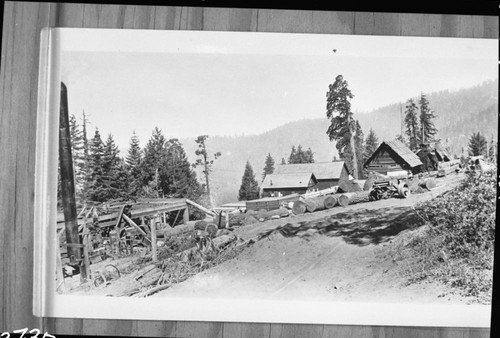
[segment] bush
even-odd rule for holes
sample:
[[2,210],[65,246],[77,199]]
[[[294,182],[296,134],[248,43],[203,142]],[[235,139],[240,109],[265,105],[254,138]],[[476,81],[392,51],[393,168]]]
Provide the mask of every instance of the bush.
[[465,295],[481,298],[491,293],[492,282],[493,254],[495,234],[496,198],[496,172],[475,173],[471,172],[458,187],[430,201],[419,204],[415,207],[415,211],[424,221],[426,226],[406,244],[406,251],[401,255],[412,262],[405,267],[405,272],[409,278],[410,282],[426,279],[434,279],[443,282],[460,291]]

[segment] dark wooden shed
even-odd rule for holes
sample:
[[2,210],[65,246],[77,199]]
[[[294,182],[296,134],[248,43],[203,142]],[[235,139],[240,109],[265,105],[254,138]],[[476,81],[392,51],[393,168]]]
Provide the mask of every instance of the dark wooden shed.
[[412,174],[416,174],[422,170],[422,163],[419,157],[414,153],[403,143],[397,140],[391,141],[383,141],[369,159],[365,162],[364,167],[367,171],[388,175],[399,172],[411,172]]

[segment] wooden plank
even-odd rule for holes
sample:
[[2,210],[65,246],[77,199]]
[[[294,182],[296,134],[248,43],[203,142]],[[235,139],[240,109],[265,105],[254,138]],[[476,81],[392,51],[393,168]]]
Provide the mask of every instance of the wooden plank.
[[318,33],[323,34],[327,33],[338,34],[352,34],[354,31],[354,27],[355,13],[353,12],[320,11],[312,11],[312,29],[313,33]]
[[267,9],[263,10],[262,9],[258,11],[257,31],[274,32],[305,33],[314,33],[313,24],[313,11],[283,10],[271,10]]
[[42,321],[32,316],[33,296],[33,236],[34,206],[33,202],[34,190],[35,136],[38,86],[38,69],[41,27],[54,25],[50,12],[52,5],[47,3],[4,2],[0,78],[0,156],[2,160],[0,164],[0,266],[2,270],[0,300],[0,332],[28,327],[40,327]]
[[233,8],[204,8],[203,25],[203,29],[211,31],[254,31],[256,27],[257,13],[257,9]]

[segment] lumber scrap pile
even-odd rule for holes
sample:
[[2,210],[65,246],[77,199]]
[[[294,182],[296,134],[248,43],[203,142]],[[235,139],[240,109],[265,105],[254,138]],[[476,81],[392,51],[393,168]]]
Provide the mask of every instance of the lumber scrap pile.
[[187,225],[177,231],[176,228],[163,232],[164,238],[157,242],[158,246],[156,261],[152,260],[152,256],[148,254],[139,259],[130,259],[127,264],[117,265],[118,277],[112,280],[108,279],[106,283],[97,283],[95,289],[105,291],[107,296],[119,297],[123,296],[146,297],[179,283],[200,272],[236,256],[245,243],[228,230],[219,230],[213,222],[199,221],[193,224]]

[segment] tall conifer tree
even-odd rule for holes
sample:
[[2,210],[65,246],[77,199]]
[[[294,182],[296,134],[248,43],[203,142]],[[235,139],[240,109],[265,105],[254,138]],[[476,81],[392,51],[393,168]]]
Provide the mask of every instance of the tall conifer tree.
[[138,138],[134,131],[129,143],[128,153],[125,161],[127,170],[129,174],[130,179],[129,190],[128,194],[130,198],[135,199],[139,197],[142,189],[141,173],[142,151],[140,147],[140,143]]
[[263,174],[262,175],[264,179],[266,175],[271,174],[274,172],[275,168],[275,162],[273,158],[271,156],[269,152],[265,160],[265,165],[263,170]]
[[248,160],[245,166],[245,170],[242,178],[242,182],[239,191],[239,200],[242,201],[258,199],[259,197],[259,189],[257,181],[256,181],[252,166],[250,164]]
[[414,150],[418,149],[421,142],[421,139],[419,131],[419,122],[417,114],[417,107],[411,98],[407,103],[405,113],[405,118],[404,120],[406,128],[406,135],[408,136],[410,149],[414,151]]
[[[356,122],[353,118],[353,114],[351,111],[351,105],[350,101],[354,96],[348,87],[348,83],[344,79],[342,75],[338,75],[334,83],[329,85],[329,90],[326,95],[327,97],[327,110],[326,114],[328,119],[330,119],[330,124],[327,131],[330,141],[336,141],[336,147],[340,157],[344,159],[351,168],[354,178],[358,179],[358,157],[356,153],[356,144],[355,140]],[[345,155],[350,154],[350,156]]]
[[434,141],[434,137],[437,133],[437,129],[434,124],[433,119],[437,116],[435,116],[433,111],[429,107],[429,103],[425,95],[421,93],[421,97],[419,101],[420,109],[420,117],[419,115],[420,123],[420,139],[422,143],[430,142]]
[[373,129],[370,129],[368,136],[366,137],[365,146],[364,159],[365,163],[366,161],[375,151],[378,147],[379,143],[378,139]]

